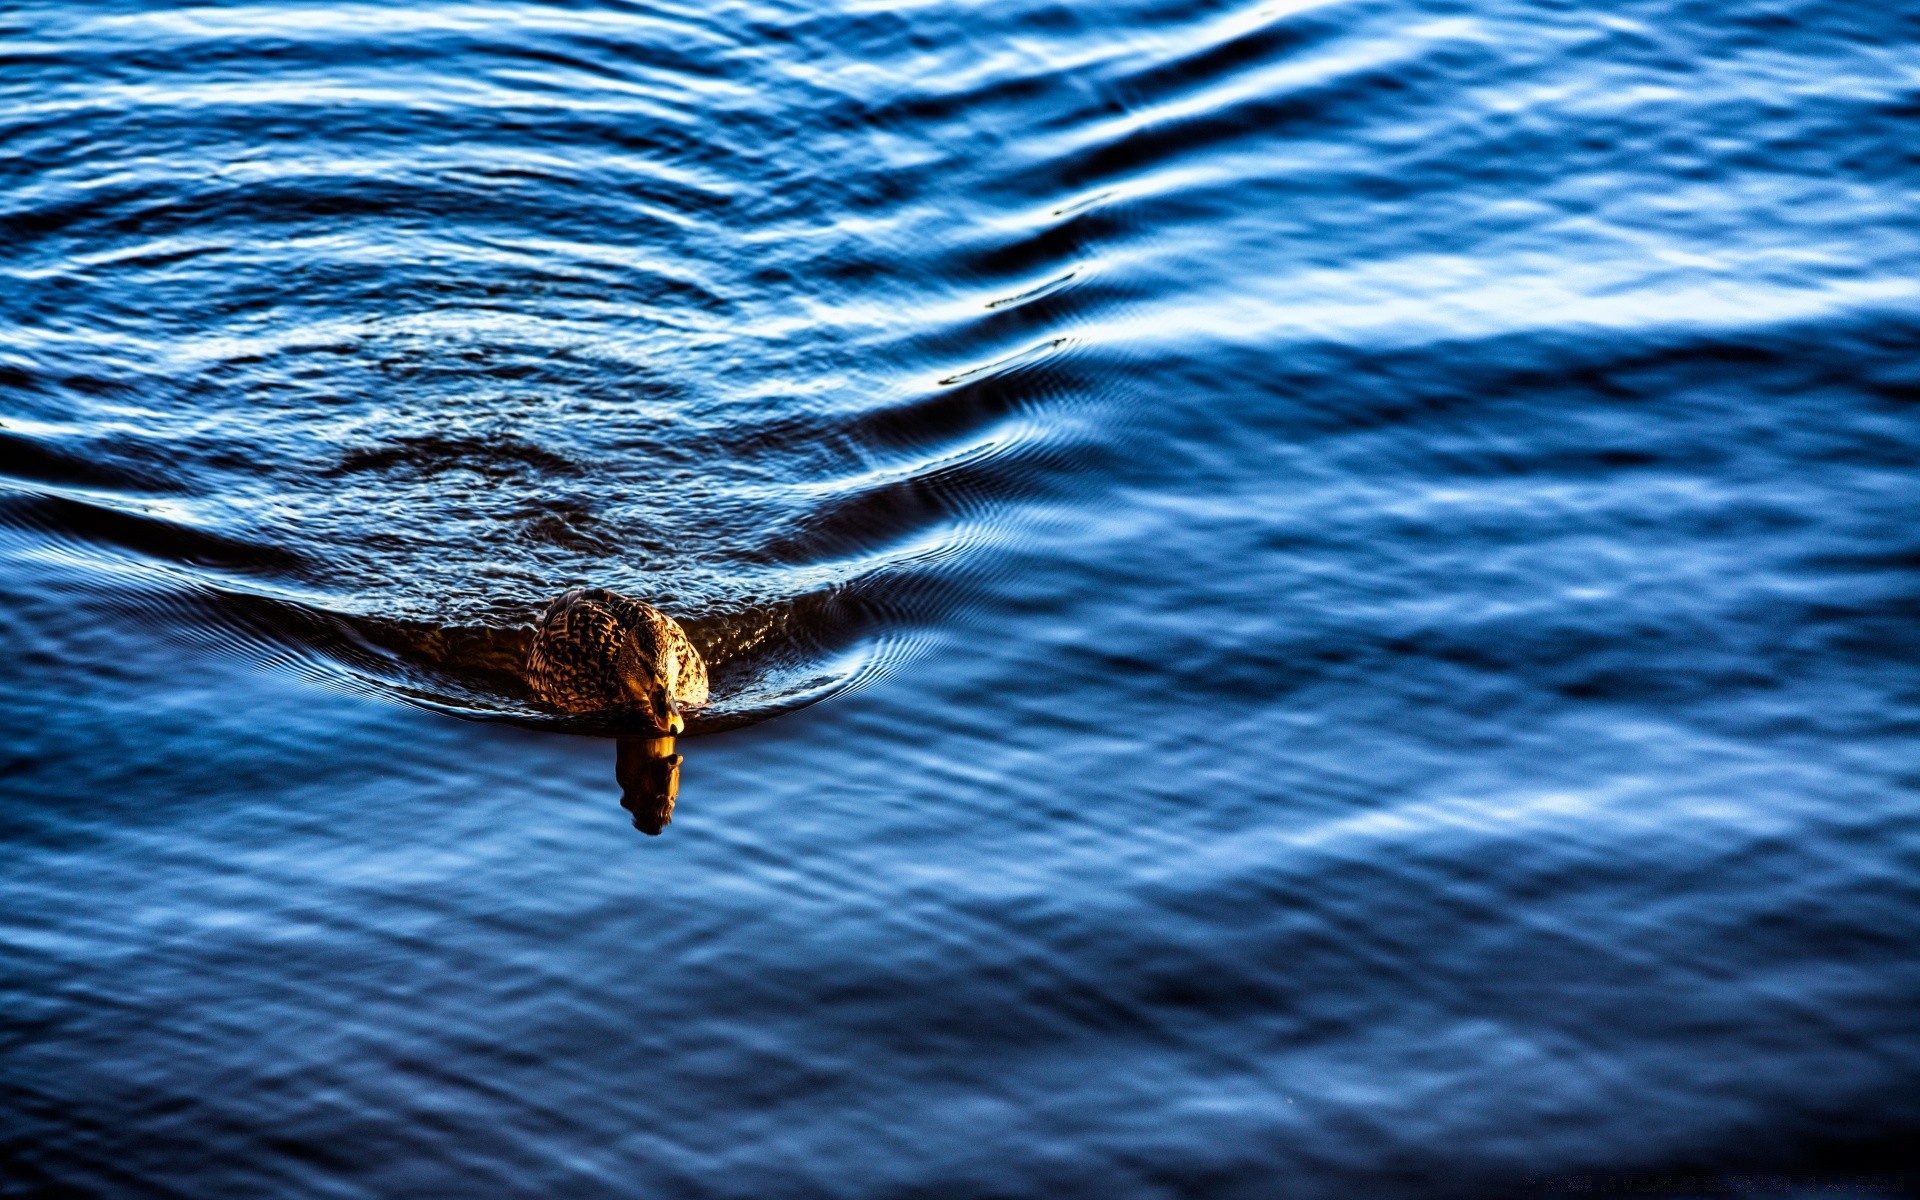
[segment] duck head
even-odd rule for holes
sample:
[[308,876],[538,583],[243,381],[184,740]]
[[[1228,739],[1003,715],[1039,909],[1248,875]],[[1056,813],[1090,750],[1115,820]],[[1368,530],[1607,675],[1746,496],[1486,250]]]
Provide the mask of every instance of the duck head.
[[667,736],[676,736],[684,731],[685,721],[676,694],[678,683],[678,662],[670,650],[648,665],[635,664],[637,668],[623,672],[623,680],[638,706],[650,716],[656,729]]

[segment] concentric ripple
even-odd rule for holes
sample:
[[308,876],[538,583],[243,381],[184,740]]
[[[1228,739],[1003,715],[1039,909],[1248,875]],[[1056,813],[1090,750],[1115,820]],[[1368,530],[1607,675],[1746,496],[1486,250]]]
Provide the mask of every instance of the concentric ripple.
[[[12,55],[34,75],[5,111],[14,162],[35,164],[7,193],[10,395],[7,520],[145,568],[190,629],[297,650],[310,670],[337,671],[451,712],[546,721],[526,703],[520,673],[530,618],[553,592],[583,582],[638,594],[683,618],[716,667],[716,702],[695,728],[735,725],[826,695],[889,663],[913,639],[893,633],[938,614],[978,549],[998,537],[994,511],[1030,485],[1039,462],[1071,451],[1053,428],[1023,416],[1067,389],[1043,369],[1076,316],[1068,273],[1008,297],[938,288],[909,249],[926,231],[932,177],[957,151],[905,168],[884,123],[847,127],[848,96],[828,105],[804,19],[782,46],[748,13],[594,12],[442,5],[42,12]],[[801,144],[820,153],[768,156],[766,147]]]

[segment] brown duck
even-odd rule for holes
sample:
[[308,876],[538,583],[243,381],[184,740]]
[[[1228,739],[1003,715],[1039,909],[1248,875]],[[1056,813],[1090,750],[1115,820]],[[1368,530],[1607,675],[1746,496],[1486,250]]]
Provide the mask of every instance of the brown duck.
[[619,712],[645,715],[660,734],[673,736],[684,730],[684,710],[703,706],[709,699],[707,666],[678,622],[644,602],[608,590],[574,588],[555,598],[540,618],[528,656],[527,677],[534,699],[549,708],[571,714]]

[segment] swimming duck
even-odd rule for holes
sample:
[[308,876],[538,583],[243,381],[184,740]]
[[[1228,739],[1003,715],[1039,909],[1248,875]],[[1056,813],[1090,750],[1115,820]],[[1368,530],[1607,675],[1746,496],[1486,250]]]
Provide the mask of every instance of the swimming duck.
[[646,603],[609,590],[574,588],[553,599],[539,620],[528,658],[527,677],[534,699],[563,713],[637,712],[649,717],[655,731],[675,736],[684,730],[683,710],[704,705],[709,697],[707,666],[678,622]]

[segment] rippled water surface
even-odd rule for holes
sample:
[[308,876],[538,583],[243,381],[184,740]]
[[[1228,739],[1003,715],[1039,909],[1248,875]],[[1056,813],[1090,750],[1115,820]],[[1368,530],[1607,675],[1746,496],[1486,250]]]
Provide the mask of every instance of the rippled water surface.
[[[0,4],[0,1187],[29,1196],[1247,1197],[1910,1196],[1920,1182],[1920,175],[1920,7],[1785,0],[946,3]],[[681,617],[715,669],[665,836],[630,829],[604,728],[544,715],[521,677],[530,619],[553,593],[579,583],[630,591]]]

